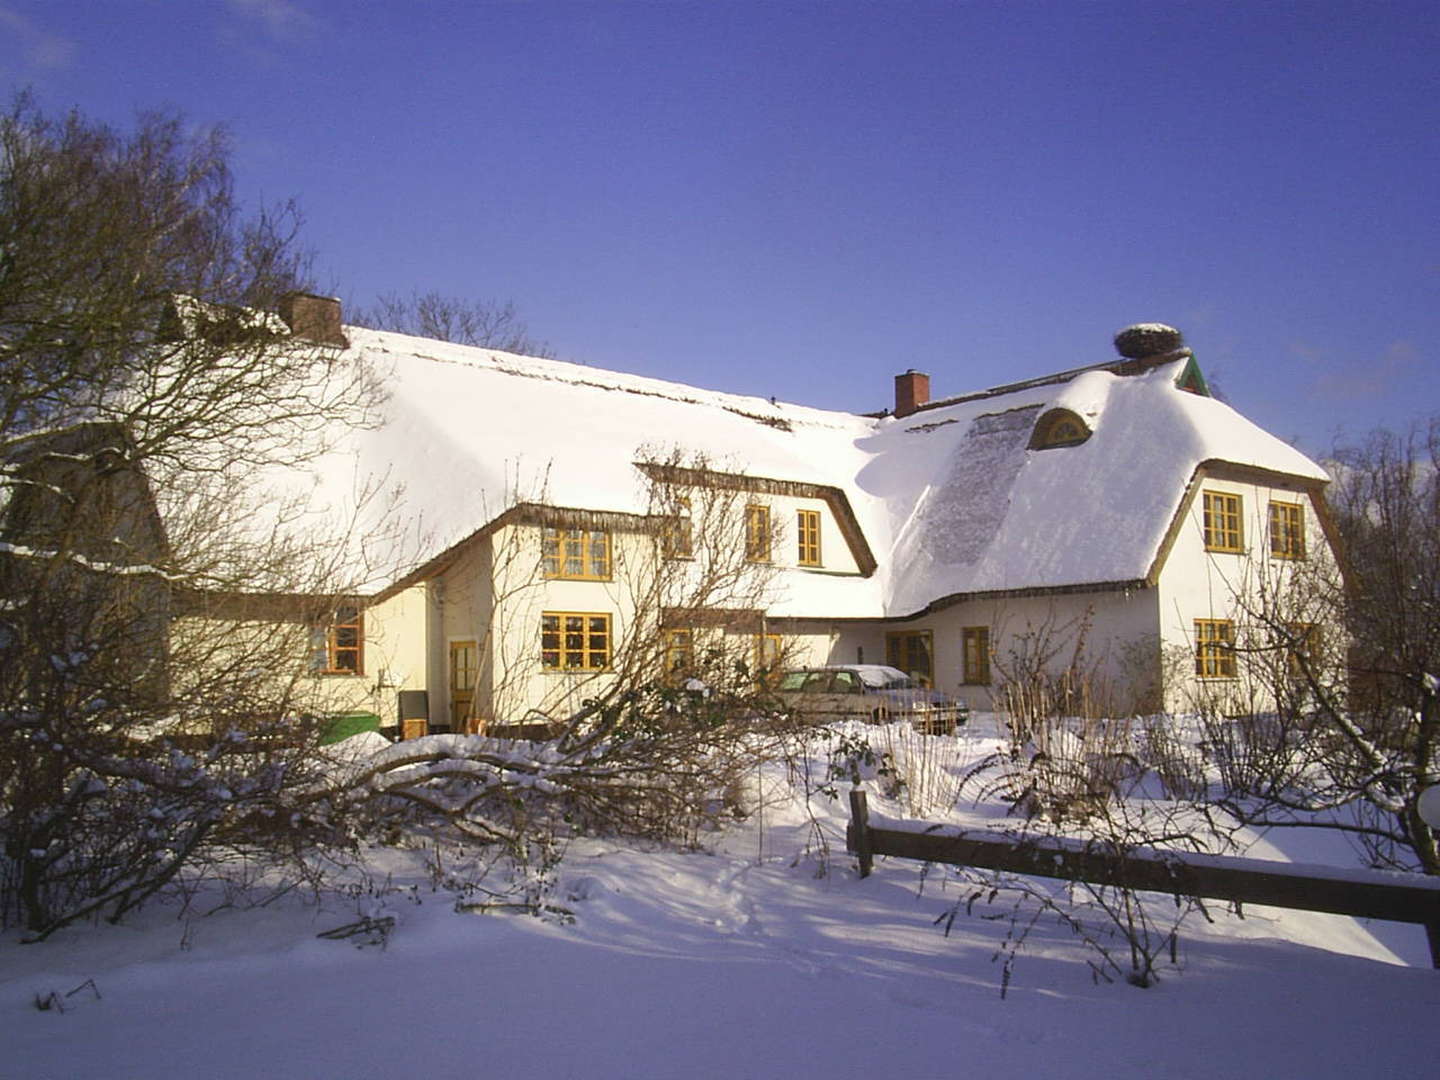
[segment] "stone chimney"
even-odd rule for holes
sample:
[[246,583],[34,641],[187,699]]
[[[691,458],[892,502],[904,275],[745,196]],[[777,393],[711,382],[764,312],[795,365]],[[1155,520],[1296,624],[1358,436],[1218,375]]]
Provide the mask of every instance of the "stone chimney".
[[296,292],[285,295],[280,301],[280,314],[294,336],[318,344],[346,348],[349,344],[342,331],[342,320],[341,301],[337,298],[320,296],[307,293]]
[[912,414],[930,401],[930,376],[910,368],[905,373],[895,376],[895,397],[894,416],[899,419]]

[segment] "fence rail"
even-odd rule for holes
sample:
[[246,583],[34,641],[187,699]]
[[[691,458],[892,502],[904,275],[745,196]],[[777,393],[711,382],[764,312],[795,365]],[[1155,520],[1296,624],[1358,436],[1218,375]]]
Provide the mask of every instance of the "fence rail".
[[926,825],[924,832],[871,826],[865,792],[857,789],[850,791],[851,820],[847,829],[847,849],[858,856],[862,878],[870,874],[875,856],[883,855],[1210,899],[1217,899],[1418,924],[1425,926],[1433,965],[1440,970],[1440,880],[1414,875],[1413,883],[1385,873],[1294,866],[1252,859],[1137,848],[1123,849],[1057,837],[1016,837],[984,830],[950,831],[948,826]]

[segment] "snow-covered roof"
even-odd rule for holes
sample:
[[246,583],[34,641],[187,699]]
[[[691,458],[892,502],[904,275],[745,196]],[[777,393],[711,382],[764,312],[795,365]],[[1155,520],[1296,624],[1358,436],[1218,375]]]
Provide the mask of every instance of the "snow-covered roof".
[[[373,532],[400,522],[409,542],[379,587],[446,550],[521,501],[617,513],[645,513],[647,496],[637,459],[702,454],[716,470],[835,488],[845,494],[879,567],[871,576],[783,574],[784,595],[773,614],[824,617],[903,615],[957,593],[1131,581],[1146,577],[1197,465],[1218,460],[1324,482],[1320,467],[1218,401],[1177,388],[1189,353],[1134,375],[1089,368],[932,406],[904,418],[862,416],[713,391],[580,365],[349,327],[350,342],[374,367],[390,393],[377,427],[350,431],[310,475],[314,505],[339,509],[366,483],[402,487],[401,502],[367,527]],[[1028,450],[1036,419],[1057,406],[1078,414],[1093,432],[1083,443],[1054,449]]]
[[[1187,355],[1132,376],[1092,368],[1060,383],[1029,384],[1010,393],[982,396],[881,423],[862,447],[874,456],[856,479],[860,487],[881,494],[890,515],[891,539],[879,561],[890,573],[885,592],[890,612],[911,612],[950,594],[1139,581],[1147,576],[1195,469],[1204,462],[1221,461],[1324,482],[1327,475],[1300,452],[1267,433],[1218,400],[1181,390],[1176,384],[1190,359]],[[1044,450],[1027,449],[1037,420],[1054,408],[1068,409],[1084,420],[1093,434],[1080,444]]]

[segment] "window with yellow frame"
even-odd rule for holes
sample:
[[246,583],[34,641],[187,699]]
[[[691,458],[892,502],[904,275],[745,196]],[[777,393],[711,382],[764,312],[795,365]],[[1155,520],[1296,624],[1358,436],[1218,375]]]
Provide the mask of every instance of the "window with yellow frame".
[[673,513],[663,522],[661,537],[663,554],[667,558],[691,558],[693,554],[693,540],[692,523],[690,515],[691,501],[687,496],[677,496],[674,501]]
[[782,635],[769,633],[763,633],[754,635],[753,648],[754,671],[758,681],[767,684],[777,677],[784,658],[784,647]]
[[694,632],[688,628],[676,628],[664,630],[664,671],[667,676],[678,676],[692,671],[694,667]]
[[1205,548],[1210,551],[1239,553],[1244,551],[1243,512],[1243,501],[1241,495],[1214,491],[1203,491],[1203,527]]
[[761,504],[749,504],[745,510],[746,536],[746,560],[750,562],[771,562],[772,536],[770,510],[769,506]]
[[991,681],[989,632],[988,626],[972,626],[962,628],[962,675],[964,683],[970,685],[989,685]]
[[544,577],[552,579],[585,580],[610,580],[612,575],[610,534],[603,530],[544,527],[542,531],[542,566]]
[[1276,558],[1302,560],[1306,557],[1306,544],[1304,510],[1302,504],[1282,501],[1270,501],[1269,506],[1269,530],[1271,554]]
[[608,613],[562,612],[543,612],[541,618],[541,651],[542,667],[548,671],[602,671],[610,666],[612,642],[611,617]]
[[315,668],[321,675],[360,675],[364,673],[363,655],[364,645],[363,613],[357,605],[342,605],[336,609],[330,623],[316,633],[317,644]]
[[1196,647],[1196,676],[1207,679],[1235,678],[1237,673],[1234,626],[1231,620],[1197,619],[1194,624]]
[[1286,654],[1287,672],[1291,678],[1298,679],[1305,677],[1307,666],[1313,671],[1322,649],[1322,642],[1320,629],[1317,625],[1308,623],[1289,623],[1286,627],[1289,638]]
[[802,566],[821,566],[821,517],[818,511],[801,509],[797,513],[797,563]]

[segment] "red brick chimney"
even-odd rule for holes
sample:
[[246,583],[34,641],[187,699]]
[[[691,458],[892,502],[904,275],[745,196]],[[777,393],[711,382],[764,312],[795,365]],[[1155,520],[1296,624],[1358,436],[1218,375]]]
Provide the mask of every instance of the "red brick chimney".
[[341,301],[336,298],[296,292],[285,295],[280,301],[280,314],[294,336],[319,344],[346,348],[349,344],[342,331],[342,320]]
[[929,402],[930,396],[930,376],[910,368],[905,373],[895,376],[895,397],[894,416],[899,419],[910,415]]

